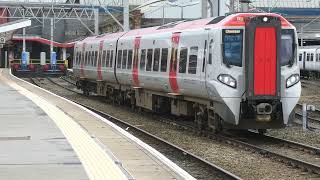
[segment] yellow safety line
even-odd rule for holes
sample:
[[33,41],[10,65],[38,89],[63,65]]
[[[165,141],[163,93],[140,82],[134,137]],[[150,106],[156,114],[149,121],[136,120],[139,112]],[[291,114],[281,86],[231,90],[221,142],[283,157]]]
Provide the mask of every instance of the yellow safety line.
[[62,111],[44,99],[6,78],[6,83],[23,95],[31,100],[42,109],[46,112],[49,117],[53,120],[60,129],[67,139],[71,145],[78,156],[88,175],[90,179],[95,180],[118,180],[127,179],[126,176],[108,155],[91,137],[84,129],[72,119]]

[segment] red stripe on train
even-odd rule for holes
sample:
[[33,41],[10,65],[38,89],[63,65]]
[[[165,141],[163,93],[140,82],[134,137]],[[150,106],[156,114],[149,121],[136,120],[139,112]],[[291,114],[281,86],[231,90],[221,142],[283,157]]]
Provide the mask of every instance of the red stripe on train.
[[276,68],[276,53],[277,49],[276,45],[276,31],[274,27],[257,27],[255,32],[254,59],[254,95],[267,95],[276,96],[276,84],[277,78],[276,80],[277,75]]
[[85,43],[83,43],[82,50],[83,55],[82,55],[81,59],[80,68],[80,75],[81,77],[85,77],[84,67],[85,53]]
[[133,86],[135,87],[139,87],[140,85],[139,81],[138,66],[138,57],[140,45],[141,37],[136,37],[134,43],[134,53],[133,66],[132,70]]
[[177,81],[177,54],[180,37],[180,33],[173,33],[172,38],[172,51],[170,61],[169,77],[169,81],[171,88],[172,92],[177,93],[179,92],[179,89]]
[[102,69],[101,65],[102,67],[101,62],[102,57],[103,45],[103,41],[100,41],[99,48],[99,54],[98,59],[97,70],[98,80],[102,80]]

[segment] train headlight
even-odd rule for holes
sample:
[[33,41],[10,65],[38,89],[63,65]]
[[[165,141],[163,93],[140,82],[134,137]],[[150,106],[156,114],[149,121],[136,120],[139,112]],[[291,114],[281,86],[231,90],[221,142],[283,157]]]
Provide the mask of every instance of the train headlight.
[[231,75],[225,74],[220,74],[217,79],[222,83],[233,88],[236,88],[237,84],[236,80]]
[[300,75],[298,74],[294,74],[290,76],[286,81],[286,87],[288,88],[296,84],[300,81]]

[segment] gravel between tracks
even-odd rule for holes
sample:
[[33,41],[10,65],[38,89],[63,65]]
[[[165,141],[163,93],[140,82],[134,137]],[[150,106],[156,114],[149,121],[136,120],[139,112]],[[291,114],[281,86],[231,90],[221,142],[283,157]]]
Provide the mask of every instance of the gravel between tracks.
[[302,171],[264,157],[258,154],[240,149],[203,137],[197,136],[190,132],[177,129],[169,125],[156,121],[157,117],[152,117],[149,115],[140,115],[125,108],[107,104],[78,95],[51,84],[44,79],[42,85],[47,89],[62,96],[78,101],[105,112],[118,118],[126,121],[150,132],[179,146],[216,164],[231,172],[236,174],[245,179],[305,179],[316,178],[317,176],[313,174],[306,173],[300,172]]

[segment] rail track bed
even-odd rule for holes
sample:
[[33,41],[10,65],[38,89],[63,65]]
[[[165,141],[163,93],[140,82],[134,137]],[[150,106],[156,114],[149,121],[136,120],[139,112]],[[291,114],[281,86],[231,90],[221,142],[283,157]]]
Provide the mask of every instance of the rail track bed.
[[[245,132],[234,132],[220,135],[216,135],[210,132],[202,132],[203,137],[195,137],[195,128],[192,128],[192,123],[184,123],[152,115],[152,119],[156,119],[157,124],[161,120],[163,125],[159,126],[165,126],[169,125],[172,129],[177,129],[185,134],[192,134],[193,138],[201,138],[211,144],[207,148],[212,148],[214,147],[222,149],[227,152],[232,150],[225,149],[232,147],[234,151],[238,151],[244,154],[250,154],[256,158],[261,158],[261,163],[270,165],[270,168],[282,168],[282,170],[287,168],[286,172],[288,173],[284,179],[289,179],[293,178],[300,179],[304,179],[306,175],[309,178],[319,177],[318,171],[320,173],[318,149],[306,146],[302,144],[297,145],[293,142],[289,142],[285,140],[276,140],[266,136],[262,136]],[[219,162],[216,164],[223,164],[228,168],[225,168],[245,178],[256,176],[263,176],[261,172],[251,172],[256,170],[252,168],[245,170],[245,165],[240,166],[237,170],[232,168],[236,165],[232,164],[225,165],[225,159],[221,160],[221,157],[226,158],[224,153],[219,159],[216,158],[206,157],[206,153],[190,152],[190,154],[200,154],[202,159],[208,159],[208,162],[217,161]],[[72,88],[67,87],[61,82],[66,81],[62,79],[45,80],[56,85],[53,86],[59,87],[66,90],[70,93],[73,91]],[[141,127],[145,128],[147,125],[138,121],[133,121],[132,125],[136,127]],[[298,174],[294,177],[292,177],[292,171]],[[274,173],[274,178],[278,178],[280,177]],[[73,94],[77,93],[80,97],[79,92],[74,91]],[[95,110],[96,108],[90,106],[89,108]],[[220,148],[222,143],[226,147]],[[255,160],[255,163],[259,164],[259,160]],[[156,136],[161,133],[152,133]],[[127,125],[120,125],[124,127],[130,127]],[[228,157],[228,161],[234,157]],[[68,82],[69,86],[73,83],[72,82]],[[186,147],[191,149],[189,146],[181,145]],[[273,177],[267,174],[268,178]],[[240,172],[241,169],[246,172]],[[250,159],[254,157],[246,157]],[[135,129],[132,127],[128,129]],[[256,152],[253,155],[252,152]],[[186,154],[186,152],[182,154]]]

